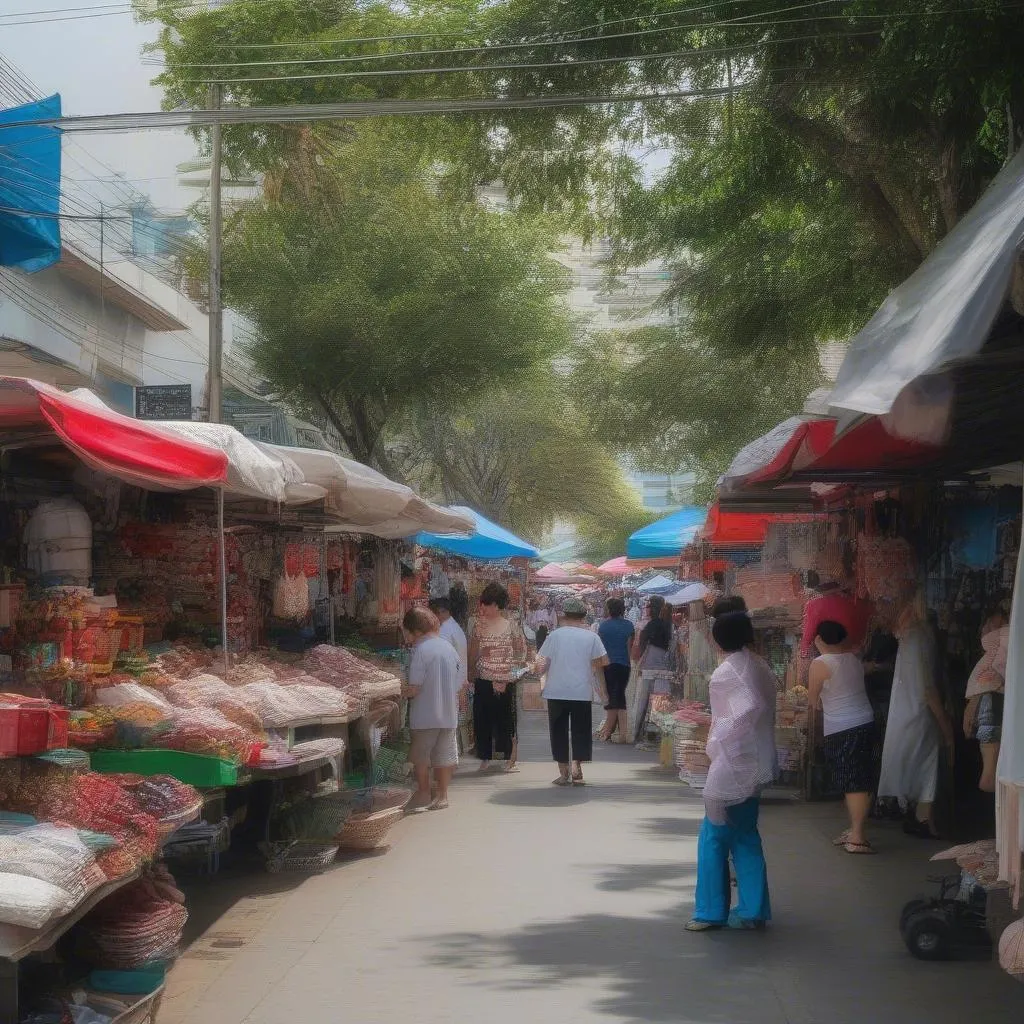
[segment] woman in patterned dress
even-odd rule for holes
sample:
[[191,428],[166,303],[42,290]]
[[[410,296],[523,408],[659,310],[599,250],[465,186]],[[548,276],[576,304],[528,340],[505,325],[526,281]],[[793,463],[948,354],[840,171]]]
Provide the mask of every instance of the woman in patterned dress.
[[518,625],[503,614],[508,602],[508,592],[499,583],[491,582],[485,587],[480,598],[478,614],[471,632],[468,658],[473,684],[473,714],[477,756],[480,760],[480,771],[488,770],[496,753],[505,760],[505,772],[515,769],[517,754],[517,705],[516,682],[517,669],[526,664],[526,639]]

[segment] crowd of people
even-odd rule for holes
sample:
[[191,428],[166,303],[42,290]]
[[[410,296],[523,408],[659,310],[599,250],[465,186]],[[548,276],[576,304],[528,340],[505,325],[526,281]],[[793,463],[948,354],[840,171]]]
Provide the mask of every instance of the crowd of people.
[[[933,813],[942,747],[952,747],[954,729],[937,690],[936,645],[920,593],[894,607],[874,609],[842,592],[825,592],[807,604],[803,641],[810,659],[807,674],[809,705],[821,714],[822,749],[836,790],[845,797],[849,825],[834,843],[854,856],[876,853],[867,833],[874,798],[894,800],[912,812],[905,826],[912,835],[936,836]],[[688,929],[761,928],[770,918],[767,872],[758,826],[761,793],[776,777],[775,712],[779,683],[769,665],[753,651],[754,627],[741,598],[720,598],[710,611],[711,633],[719,661],[708,686],[711,720],[706,750],[710,763],[704,792],[705,816],[699,837],[696,908]],[[530,667],[541,679],[557,786],[585,785],[584,765],[593,759],[593,741],[632,742],[642,725],[645,700],[668,689],[690,640],[686,620],[655,596],[647,602],[645,618],[635,623],[625,600],[613,597],[598,622],[585,601],[569,597],[558,615],[535,616],[536,655]],[[410,808],[444,809],[459,753],[457,726],[470,689],[476,754],[481,772],[500,759],[506,772],[515,770],[518,753],[516,685],[530,661],[526,635],[507,613],[508,594],[499,583],[485,587],[468,638],[452,616],[449,600],[441,597],[406,614],[403,626],[412,650],[406,694],[410,699],[411,754],[418,786]],[[981,742],[985,768],[980,785],[989,787],[999,740],[998,716],[1007,634],[1005,618],[997,613],[985,622],[983,641],[986,653],[970,679],[965,733]],[[604,706],[605,719],[595,733],[592,718],[594,700]],[[626,688],[636,679],[631,730]],[[737,903],[731,910],[730,860],[736,881]],[[887,691],[878,682],[894,654]],[[879,759],[879,718],[887,720]],[[879,694],[885,692],[884,714],[880,715]]]

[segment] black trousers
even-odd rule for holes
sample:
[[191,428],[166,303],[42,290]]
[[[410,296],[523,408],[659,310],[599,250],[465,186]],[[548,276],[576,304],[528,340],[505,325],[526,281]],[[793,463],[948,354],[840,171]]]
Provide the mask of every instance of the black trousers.
[[[548,699],[549,734],[553,760],[560,764],[567,764],[571,761],[588,762],[592,760],[593,739],[592,734],[592,705],[590,701],[581,701],[558,699]],[[571,736],[571,757],[570,754],[570,734]]]
[[506,760],[511,759],[517,734],[516,683],[508,683],[502,693],[496,692],[492,681],[477,679],[474,684],[473,703],[473,716],[477,758],[488,761],[494,759],[495,752]]

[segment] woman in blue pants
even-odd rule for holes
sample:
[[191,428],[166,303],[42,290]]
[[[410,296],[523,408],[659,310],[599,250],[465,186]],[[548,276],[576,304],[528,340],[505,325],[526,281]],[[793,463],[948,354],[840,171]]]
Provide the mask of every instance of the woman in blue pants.
[[[760,790],[774,780],[776,768],[774,727],[777,681],[768,664],[747,648],[754,638],[751,620],[745,612],[735,611],[716,617],[711,633],[725,656],[709,682],[712,722],[707,745],[710,766],[704,793],[706,812],[698,843],[698,868],[694,918],[686,925],[688,931],[703,931],[726,927],[742,929],[762,928],[771,917],[766,867],[758,825]],[[737,877],[738,903],[731,913],[730,856]]]

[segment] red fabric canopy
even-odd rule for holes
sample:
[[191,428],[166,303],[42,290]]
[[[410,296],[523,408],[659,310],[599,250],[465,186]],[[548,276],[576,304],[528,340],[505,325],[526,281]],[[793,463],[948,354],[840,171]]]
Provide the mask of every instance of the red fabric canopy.
[[717,502],[710,506],[702,537],[713,546],[757,547],[764,544],[769,526],[775,523],[791,523],[804,522],[814,519],[813,515],[799,514],[723,512]]
[[176,437],[153,425],[78,400],[46,384],[25,378],[0,377],[0,429],[41,426],[52,430],[61,442],[92,468],[144,488],[159,489],[188,489],[225,483],[229,459],[222,451]]
[[802,463],[795,463],[792,468],[805,476],[817,472],[828,473],[880,471],[906,469],[924,465],[933,460],[940,451],[939,447],[897,437],[889,433],[880,417],[868,417],[838,437],[831,440],[831,444],[814,457]]

